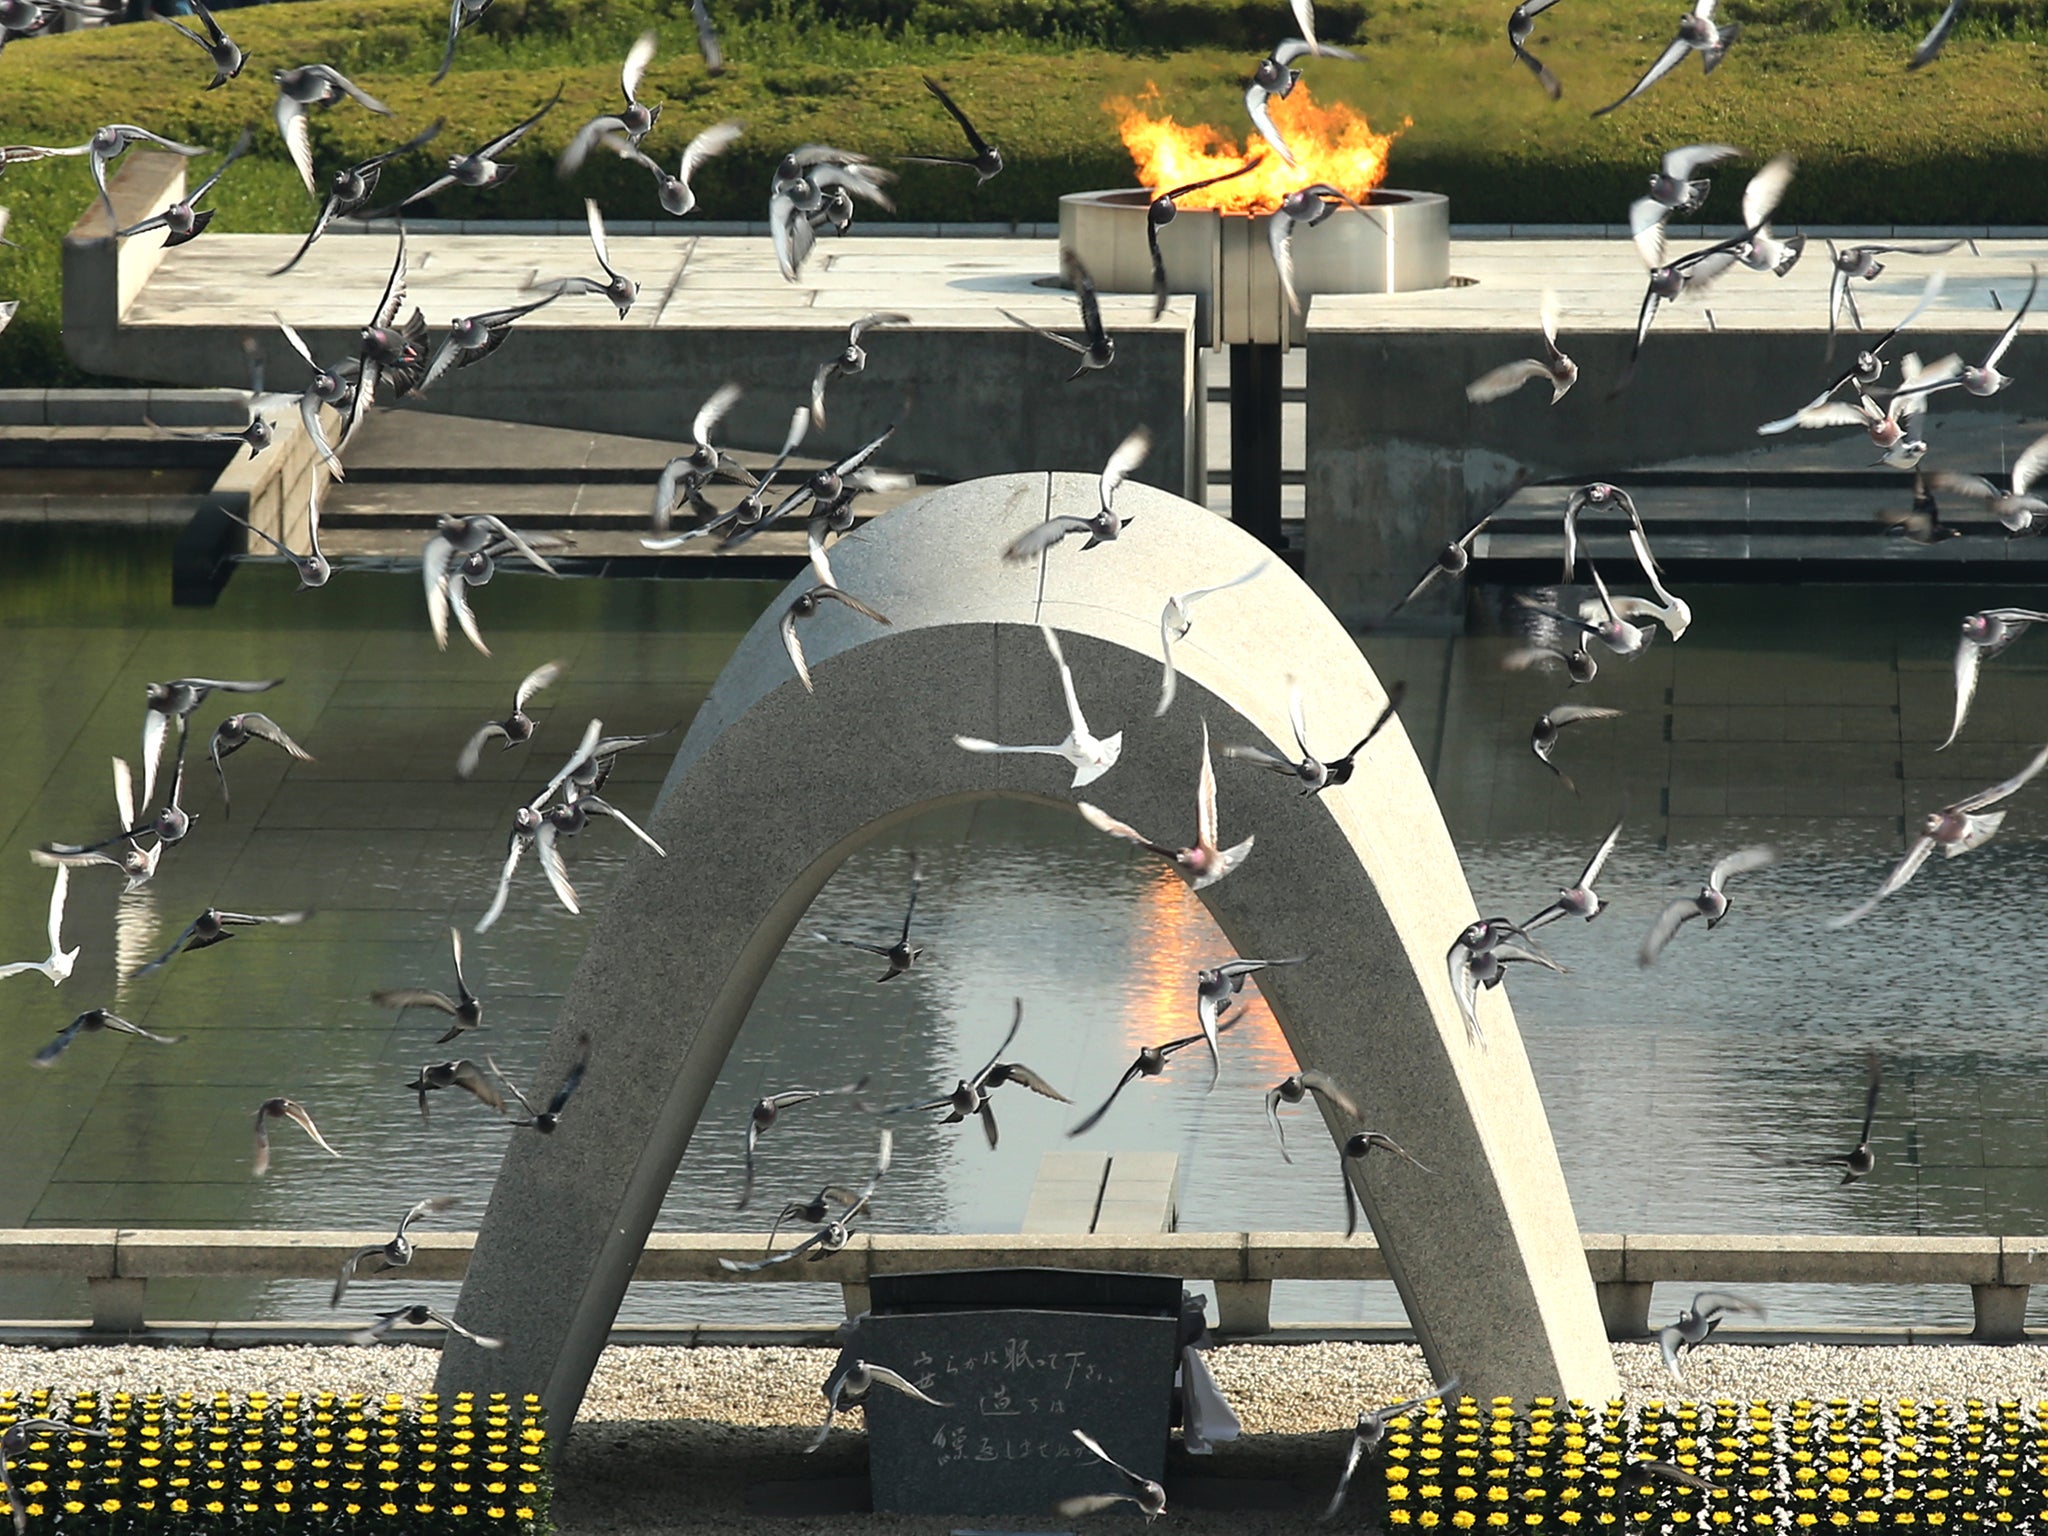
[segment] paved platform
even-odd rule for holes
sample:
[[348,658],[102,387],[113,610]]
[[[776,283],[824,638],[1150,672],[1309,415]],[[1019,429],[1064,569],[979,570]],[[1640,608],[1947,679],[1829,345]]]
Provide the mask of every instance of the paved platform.
[[[1010,239],[822,239],[797,283],[784,282],[765,239],[618,235],[609,241],[614,266],[640,283],[640,299],[623,320],[603,297],[575,295],[523,319],[487,363],[449,374],[418,402],[427,411],[662,438],[684,433],[702,400],[729,379],[746,391],[723,427],[726,444],[772,451],[819,368],[842,348],[847,324],[870,311],[903,311],[914,323],[867,336],[868,370],[828,395],[828,418],[806,447],[837,457],[897,423],[892,450],[900,466],[948,480],[1019,470],[1097,468],[1133,426],[1150,426],[1156,446],[1139,477],[1178,494],[1200,496],[1204,418],[1190,298],[1177,299],[1156,322],[1145,296],[1104,297],[1104,315],[1120,346],[1115,366],[1068,382],[1070,354],[1002,317],[1005,308],[1048,328],[1079,331],[1073,295],[1039,283],[1057,272],[1056,242]],[[249,379],[244,338],[255,338],[270,386],[288,388],[305,373],[271,319],[287,318],[323,358],[348,355],[392,271],[397,234],[322,239],[290,275],[269,277],[300,245],[299,235],[216,235],[167,251],[153,235],[110,245],[95,206],[65,242],[65,342],[72,360],[97,372],[158,383],[239,386]],[[599,273],[587,235],[413,234],[408,238],[408,295],[433,325],[530,300],[550,278]],[[138,218],[183,194],[183,162],[172,156],[131,155],[111,183],[119,213]]]

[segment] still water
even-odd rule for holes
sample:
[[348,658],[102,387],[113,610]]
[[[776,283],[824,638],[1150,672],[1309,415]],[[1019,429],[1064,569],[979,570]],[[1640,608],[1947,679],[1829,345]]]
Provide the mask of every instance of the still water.
[[[423,1121],[405,1085],[422,1062],[488,1054],[527,1087],[586,932],[526,865],[504,921],[477,937],[513,807],[535,793],[593,714],[619,732],[685,724],[772,587],[745,583],[547,581],[506,574],[477,603],[495,658],[432,647],[415,577],[348,572],[310,596],[277,571],[245,568],[213,610],[171,609],[161,541],[9,534],[0,569],[9,708],[0,746],[0,961],[42,957],[50,876],[27,861],[31,845],[113,831],[109,758],[138,753],[143,683],[176,676],[286,679],[258,702],[317,757],[298,765],[256,744],[230,761],[231,816],[199,751],[227,705],[199,710],[187,801],[200,823],[150,886],[124,899],[111,872],[75,877],[65,939],[84,953],[61,989],[32,974],[0,984],[0,1225],[375,1227],[432,1193],[462,1196],[453,1225],[479,1219],[509,1131],[475,1101],[442,1092]],[[1567,975],[1517,976],[1510,988],[1584,1230],[1609,1232],[2048,1233],[2048,1125],[2031,892],[2048,882],[2048,790],[2023,792],[1994,843],[1919,880],[1846,934],[1820,927],[1873,889],[1901,847],[1903,818],[2009,775],[2048,739],[2048,641],[2028,640],[1988,667],[1972,724],[1945,754],[1954,621],[2004,591],[1699,588],[1695,629],[1575,692],[1626,717],[1571,729],[1557,755],[1582,790],[1576,798],[1528,753],[1528,728],[1563,684],[1501,669],[1510,636],[1365,640],[1381,676],[1409,681],[1405,725],[1435,780],[1481,910],[1523,915],[1545,904],[1625,811],[1599,920],[1549,931]],[[1084,1139],[1065,1133],[1105,1096],[1140,1046],[1191,1032],[1194,971],[1229,952],[1180,881],[1056,811],[984,802],[929,815],[849,858],[798,929],[737,1043],[661,1214],[668,1230],[746,1229],[827,1181],[856,1181],[872,1159],[876,1123],[849,1099],[794,1110],[763,1139],[755,1209],[737,1214],[747,1108],[762,1092],[869,1078],[874,1105],[932,1096],[993,1052],[1021,995],[1026,1023],[1012,1051],[1075,1101],[1070,1107],[1005,1089],[997,1151],[976,1128],[903,1123],[876,1230],[1016,1231],[1042,1152],[1068,1146],[1177,1152],[1183,1229],[1342,1229],[1335,1156],[1303,1125],[1291,1166],[1273,1146],[1260,1096],[1293,1066],[1284,1039],[1256,998],[1229,1037],[1215,1091],[1199,1050],[1131,1089]],[[827,1318],[837,1290],[812,1287],[644,1287],[629,1294],[628,1320]],[[1894,1324],[1966,1321],[1962,1290],[1783,1288],[1766,1293],[1780,1321]],[[1721,852],[1771,842],[1779,864],[1732,886],[1736,910],[1713,934],[1692,925],[1647,972],[1634,952],[1662,904],[1693,892]],[[325,1286],[155,1283],[154,1318],[324,1315]],[[468,733],[508,709],[515,680],[549,658],[566,670],[536,702],[539,738],[459,782],[452,765]],[[451,985],[449,925],[460,924],[485,1027],[442,1048],[438,1016],[374,1007],[372,989]],[[926,873],[914,937],[928,952],[913,974],[878,986],[879,962],[805,937],[811,928],[886,940],[900,922],[912,850]],[[260,914],[311,909],[302,927],[255,930],[127,981],[207,905]],[[1275,1294],[1282,1319],[1398,1321],[1391,1286],[1292,1286]],[[250,1116],[278,1093],[304,1101],[343,1158],[330,1159],[286,1125],[267,1180],[250,1178]],[[1846,1189],[1820,1160],[1854,1145],[1870,1049],[1884,1062],[1875,1177]],[[68,1019],[99,1004],[181,1044],[84,1037],[47,1071],[28,1060]],[[601,823],[571,846],[573,877],[593,910],[637,845]],[[0,1283],[0,1316],[82,1315],[83,1284]],[[671,754],[659,747],[623,758],[608,794],[632,814],[647,811]],[[410,1285],[365,1293],[379,1306],[444,1290]]]

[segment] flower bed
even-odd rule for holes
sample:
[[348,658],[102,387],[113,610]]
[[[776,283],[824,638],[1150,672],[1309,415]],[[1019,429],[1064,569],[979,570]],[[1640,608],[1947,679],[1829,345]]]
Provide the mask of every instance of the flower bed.
[[402,1532],[409,1536],[489,1530],[547,1532],[549,1489],[542,1411],[535,1397],[516,1404],[496,1393],[480,1405],[465,1393],[445,1401],[430,1393],[410,1405],[396,1394],[379,1400],[326,1393],[180,1395],[80,1393],[68,1400],[45,1392],[0,1395],[0,1430],[20,1419],[45,1418],[104,1432],[104,1438],[54,1432],[32,1436],[26,1449],[8,1459],[9,1472],[28,1513],[30,1532]]
[[1865,1399],[1859,1401],[1568,1405],[1541,1398],[1524,1411],[1507,1400],[1434,1406],[1390,1434],[1383,1458],[1388,1527],[1397,1530],[1878,1531],[2040,1529],[2048,1514],[2048,1405]]

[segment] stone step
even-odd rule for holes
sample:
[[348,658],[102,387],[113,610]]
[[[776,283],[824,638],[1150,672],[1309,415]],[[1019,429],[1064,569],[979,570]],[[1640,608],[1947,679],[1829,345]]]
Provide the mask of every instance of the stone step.
[[[1913,499],[1912,486],[1895,473],[1885,480],[1836,483],[1811,475],[1805,483],[1756,485],[1713,480],[1645,490],[1642,479],[1631,480],[1632,493],[1661,559],[1668,537],[1693,533],[1719,534],[1747,528],[1776,532],[1844,532],[1861,536],[1880,527],[1880,513],[1909,509]],[[1495,514],[1483,539],[1540,532],[1561,541],[1562,517],[1571,489],[1562,485],[1525,488]],[[1969,529],[2003,530],[1981,505],[1957,496],[1940,499],[1943,522]],[[1625,544],[1626,524],[1620,513],[1589,507],[1579,518],[1580,540],[1609,538]]]
[[[417,565],[422,546],[439,516],[490,513],[523,532],[560,536],[574,541],[557,566],[577,575],[709,575],[747,579],[785,579],[805,567],[806,543],[801,521],[725,550],[713,539],[694,540],[670,550],[648,550],[639,541],[649,530],[652,489],[664,465],[690,443],[401,411],[378,412],[367,421],[346,454],[347,480],[329,485],[322,502],[323,549],[355,566]],[[871,492],[858,503],[857,524],[929,488]],[[705,498],[721,512],[738,502],[745,492],[737,482],[709,486]],[[774,454],[736,445],[729,450],[742,464],[759,472],[773,462]],[[783,478],[791,490],[798,482],[791,471],[808,472],[825,462],[814,457],[792,457]],[[695,520],[688,513],[675,519],[674,531],[683,531]]]
[[[1673,586],[1691,581],[1776,580],[2040,581],[2048,576],[2048,543],[2037,539],[2007,540],[1996,524],[1969,526],[1965,535],[1930,545],[1917,544],[1866,524],[1860,532],[1745,530],[1654,539],[1658,559]],[[1475,541],[1471,571],[1477,581],[1509,585],[1557,585],[1560,572],[1560,541],[1554,532],[1547,535],[1512,533]],[[1582,552],[1598,565],[1613,588],[1641,591],[1642,577],[1625,539],[1582,540]]]

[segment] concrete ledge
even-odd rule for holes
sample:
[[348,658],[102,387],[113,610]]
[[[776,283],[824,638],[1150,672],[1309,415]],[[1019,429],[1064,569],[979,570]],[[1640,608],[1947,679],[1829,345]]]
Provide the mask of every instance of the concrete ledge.
[[113,343],[122,317],[157,268],[165,249],[161,230],[125,241],[112,238],[114,228],[137,224],[183,199],[186,193],[186,160],[179,155],[136,149],[126,153],[107,186],[118,225],[109,225],[105,205],[95,198],[66,236],[63,247],[63,331],[68,355],[88,371],[119,375]]
[[[245,1348],[281,1345],[340,1346],[361,1326],[358,1319],[344,1322],[240,1322],[180,1320],[154,1324],[120,1341],[125,1345],[153,1348]],[[838,1348],[837,1322],[769,1324],[615,1324],[607,1342],[611,1346],[756,1348],[777,1347]],[[1834,1347],[1981,1345],[1987,1341],[1965,1328],[1929,1326],[1898,1329],[1844,1327],[1717,1329],[1714,1344],[1765,1348],[1807,1344]],[[1396,1324],[1309,1323],[1275,1325],[1254,1331],[1217,1330],[1233,1343],[1283,1346],[1338,1342],[1412,1346],[1416,1341],[1412,1329]],[[0,1320],[0,1346],[104,1347],[109,1339],[86,1320]],[[446,1340],[441,1330],[419,1329],[386,1340],[386,1344],[438,1347]]]
[[0,389],[0,428],[39,427],[47,425],[46,413],[49,391],[44,389]]
[[1775,1283],[1950,1283],[1980,1285],[2001,1282],[2001,1238],[1991,1237],[1864,1237],[1762,1236],[1686,1237],[1643,1235],[1625,1237],[1624,1278],[1632,1282]]
[[[251,396],[242,390],[222,388],[175,389],[151,388],[142,392],[146,414],[159,425],[172,428],[239,428],[247,422]],[[50,425],[68,425],[68,391],[52,390],[49,394],[48,412]]]
[[[269,546],[223,514],[232,512],[295,550],[307,548],[310,499],[315,486],[325,484],[328,474],[298,412],[286,402],[267,411],[272,431],[271,445],[258,455],[238,449],[214,483],[173,549],[173,605],[206,606],[213,603],[233,571],[232,557],[245,554],[273,555]],[[253,397],[222,390],[240,402],[233,426],[246,425]]]
[[1582,1233],[1582,1244],[1586,1254],[1589,1270],[1596,1284],[1618,1282],[1625,1278],[1625,1253],[1630,1239],[1622,1235]]
[[[275,1279],[332,1279],[344,1261],[359,1249],[389,1241],[389,1232],[305,1231],[291,1232],[160,1230],[119,1230],[110,1274],[122,1278],[221,1277]],[[386,1274],[416,1280],[460,1279],[466,1269],[475,1234],[420,1232],[411,1234],[416,1252],[411,1266]],[[377,1280],[365,1267],[352,1284]]]
[[[857,240],[921,235],[936,238],[1054,240],[1059,236],[1058,222],[894,222],[865,218],[836,239]],[[672,238],[739,237],[770,238],[770,225],[764,221],[691,219],[685,220],[606,220],[609,238],[660,236]],[[410,233],[502,235],[513,232],[584,238],[588,227],[580,220],[472,220],[408,219],[405,224]],[[389,224],[341,221],[331,226],[325,237],[389,234]]]
[[[763,1250],[767,1233],[651,1233],[635,1278],[644,1282],[838,1282],[877,1273],[978,1264],[1047,1264],[1173,1273],[1197,1280],[1385,1281],[1391,1275],[1375,1240],[1320,1232],[1189,1233],[863,1234],[818,1264],[735,1277],[716,1261]],[[1965,1284],[2016,1287],[2048,1282],[2048,1238],[1588,1234],[1584,1242],[1592,1278],[1607,1283]],[[79,1277],[319,1279],[331,1275],[351,1252],[387,1241],[388,1231],[211,1229],[26,1228],[0,1231],[0,1275],[70,1275]],[[414,1231],[417,1256],[407,1273],[418,1279],[460,1278],[475,1242],[474,1231]]]
[[[838,1254],[739,1276],[720,1267],[719,1259],[759,1256],[767,1236],[754,1233],[658,1233],[650,1236],[634,1278],[642,1282],[837,1283],[857,1298],[871,1275],[932,1269],[1040,1265],[1168,1274],[1217,1285],[1223,1335],[1240,1338],[1414,1338],[1406,1328],[1273,1325],[1267,1320],[1271,1285],[1275,1280],[1341,1282],[1389,1280],[1387,1260],[1374,1239],[1313,1232],[1187,1233],[1048,1232],[1031,1234],[869,1234],[857,1236]],[[1974,1329],[1840,1329],[1842,1342],[2021,1341],[2030,1284],[2048,1282],[2048,1238],[1587,1234],[1583,1243],[1610,1339],[1647,1337],[1654,1284],[1958,1284],[1972,1287]],[[142,1286],[150,1278],[330,1279],[348,1255],[387,1239],[385,1232],[51,1228],[0,1231],[0,1275],[55,1275],[86,1279],[94,1285],[94,1338],[116,1331],[167,1343],[316,1342],[324,1335],[320,1324],[146,1324]],[[357,1279],[459,1280],[466,1275],[475,1232],[418,1232],[411,1267]],[[821,1343],[830,1331],[822,1325],[720,1327],[652,1328],[664,1342],[756,1342],[788,1332]],[[1837,1330],[1738,1331],[1735,1342],[1835,1341]],[[85,1325],[0,1324],[0,1335],[49,1333],[60,1341]],[[612,1338],[637,1337],[636,1328],[620,1326]]]
[[118,1234],[115,1229],[32,1228],[0,1231],[0,1275],[23,1274],[54,1274],[90,1277],[116,1275],[116,1247]]
[[1391,1275],[1377,1241],[1367,1233],[1346,1241],[1335,1234],[1262,1232],[1244,1234],[1244,1278],[1252,1280],[1388,1280]]

